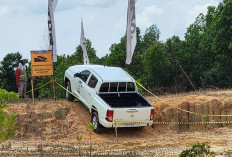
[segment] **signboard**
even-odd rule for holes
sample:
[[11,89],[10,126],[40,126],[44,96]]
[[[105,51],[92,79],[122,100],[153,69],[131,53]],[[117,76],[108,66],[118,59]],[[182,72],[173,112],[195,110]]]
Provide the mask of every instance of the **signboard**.
[[31,65],[32,73],[32,77],[51,76],[53,76],[53,68],[52,51],[50,50],[45,50],[41,51],[31,51]]

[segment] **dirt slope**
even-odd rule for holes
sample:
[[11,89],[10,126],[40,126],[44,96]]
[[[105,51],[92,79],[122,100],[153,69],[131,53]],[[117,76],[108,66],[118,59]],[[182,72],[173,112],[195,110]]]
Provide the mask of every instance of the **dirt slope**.
[[[13,139],[13,145],[19,145],[21,146],[33,144],[41,142],[49,144],[54,144],[58,142],[61,144],[76,144],[77,142],[75,138],[78,134],[83,134],[83,139],[81,143],[88,144],[89,140],[89,134],[87,130],[87,127],[90,122],[90,114],[86,108],[79,102],[69,102],[65,100],[55,102],[51,101],[37,101],[34,107],[30,99],[26,101],[13,103],[7,112],[13,112],[18,114],[17,123],[19,127],[17,133]],[[232,129],[231,125],[224,124],[216,125],[155,125],[152,127],[147,127],[142,129],[128,128],[122,128],[118,129],[118,139],[119,143],[116,143],[115,133],[114,129],[108,129],[100,134],[93,133],[92,138],[93,143],[102,144],[103,148],[106,143],[108,148],[121,149],[149,149],[166,148],[174,152],[178,153],[182,151],[183,147],[187,147],[197,142],[208,142],[216,152],[220,152],[226,150],[231,149],[232,145]],[[232,91],[199,92],[186,95],[175,95],[163,96],[162,99],[166,102],[170,104],[184,109],[206,114],[232,114]],[[196,121],[200,121],[199,117],[179,111],[158,100],[153,97],[148,96],[147,99],[154,106],[156,113],[155,121],[185,122]],[[210,117],[204,121],[227,121],[232,120],[231,117]]]

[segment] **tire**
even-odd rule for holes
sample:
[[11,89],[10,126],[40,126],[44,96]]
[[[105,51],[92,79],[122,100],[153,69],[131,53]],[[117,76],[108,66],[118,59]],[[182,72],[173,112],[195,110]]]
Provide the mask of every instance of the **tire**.
[[75,97],[70,93],[68,92],[69,91],[71,92],[71,85],[69,81],[66,83],[66,89],[69,90],[67,91],[66,92],[66,99],[69,101],[74,101]]
[[98,113],[97,112],[93,112],[92,115],[91,121],[94,126],[94,132],[97,133],[101,133],[103,131],[103,127],[99,122]]

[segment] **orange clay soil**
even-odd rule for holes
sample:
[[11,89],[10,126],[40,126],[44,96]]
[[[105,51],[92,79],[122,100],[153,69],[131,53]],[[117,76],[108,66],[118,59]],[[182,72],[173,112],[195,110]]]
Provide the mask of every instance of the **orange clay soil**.
[[[89,133],[87,127],[91,120],[90,112],[78,101],[71,102],[64,100],[55,102],[48,100],[36,101],[35,106],[34,107],[30,99],[28,99],[22,102],[18,101],[10,104],[11,107],[7,109],[8,114],[9,112],[18,113],[17,122],[18,127],[16,135],[12,138],[12,147],[21,147],[32,146],[42,142],[45,144],[54,144],[73,145],[77,144],[76,136],[79,134],[83,134],[83,140],[80,142],[84,144],[89,144]],[[155,125],[151,127],[139,128],[118,128],[118,143],[116,143],[115,130],[113,129],[106,129],[100,134],[92,133],[92,143],[96,144],[100,144],[99,149],[102,147],[106,147],[110,149],[151,149],[164,148],[171,149],[175,152],[181,152],[184,147],[188,147],[198,142],[208,142],[214,151],[221,152],[232,148],[232,126],[228,124],[211,124],[209,125]],[[197,121],[201,120],[200,118],[194,115],[183,113],[166,104],[166,103],[195,112],[204,112],[204,114],[232,114],[232,91],[229,90],[225,91],[208,91],[174,95],[162,96],[163,103],[150,95],[145,98],[153,105],[156,113],[154,121],[184,122]],[[206,121],[232,121],[230,117],[212,117],[204,119]]]

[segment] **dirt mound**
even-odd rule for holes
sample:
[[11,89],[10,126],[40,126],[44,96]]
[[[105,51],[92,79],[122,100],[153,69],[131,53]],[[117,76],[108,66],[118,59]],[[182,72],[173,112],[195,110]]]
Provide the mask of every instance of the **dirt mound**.
[[[8,108],[8,112],[18,113],[17,124],[18,128],[17,133],[13,139],[13,145],[18,145],[23,146],[28,145],[32,145],[41,141],[47,144],[69,144],[73,145],[77,144],[76,137],[79,133],[83,135],[83,140],[80,142],[84,144],[89,144],[89,134],[87,127],[90,122],[91,118],[89,111],[79,102],[69,102],[65,100],[56,102],[50,101],[37,101],[34,107],[30,99],[26,102],[12,103],[10,108]],[[100,134],[93,133],[92,138],[92,142],[96,144],[101,144],[98,148],[107,146],[110,149],[158,149],[169,148],[174,152],[180,152],[183,147],[187,147],[197,142],[207,142],[213,146],[215,150],[219,151],[224,150],[225,145],[228,145],[228,149],[232,147],[232,128],[231,124],[212,124],[208,125],[155,125],[152,127],[147,127],[142,129],[130,128],[118,128],[118,139],[119,143],[116,143],[115,133],[115,129],[107,129]],[[201,117],[180,111],[166,104],[167,103],[182,109],[203,114],[232,114],[232,91],[221,91],[217,92],[201,92],[184,95],[172,95],[161,97],[166,103],[158,100],[153,97],[146,97],[151,104],[153,104],[156,113],[154,121],[163,122],[197,122],[202,120]],[[205,117],[203,121],[232,121],[232,117]]]
[[[221,91],[217,92],[210,92],[200,93],[200,92],[185,96],[164,97],[162,101],[155,100],[154,97],[148,97],[148,101],[152,102],[156,112],[155,121],[160,122],[177,122],[181,123],[198,122],[221,122],[232,121],[232,116],[200,116],[203,115],[232,115],[232,95],[231,91]],[[232,124],[221,123],[217,124],[210,124],[199,127],[199,125],[169,125],[168,128],[173,130],[180,131],[201,131],[205,129],[219,128],[220,127],[231,126]],[[191,112],[185,112],[177,109],[171,106],[178,107],[180,109],[189,111]]]

